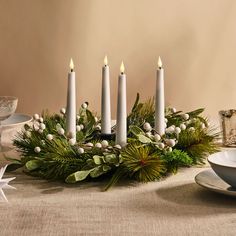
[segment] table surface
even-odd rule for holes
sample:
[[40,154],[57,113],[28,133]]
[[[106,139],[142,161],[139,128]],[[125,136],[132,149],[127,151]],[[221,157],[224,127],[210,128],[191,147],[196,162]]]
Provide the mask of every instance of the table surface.
[[[5,236],[18,235],[22,236],[53,235],[169,235],[235,235],[236,229],[236,198],[233,198],[211,192],[198,186],[194,181],[195,175],[207,168],[188,168],[180,170],[178,174],[170,176],[162,181],[145,184],[141,184],[126,182],[122,182],[107,192],[103,192],[102,189],[106,182],[83,183],[72,185],[67,185],[63,183],[52,182],[25,175],[19,170],[12,173],[7,173],[4,177],[16,176],[16,179],[11,182],[11,185],[17,188],[17,190],[5,190],[9,203],[0,202],[0,235]],[[5,162],[2,156],[0,160],[2,166]],[[13,153],[8,153],[8,155],[16,155]]]

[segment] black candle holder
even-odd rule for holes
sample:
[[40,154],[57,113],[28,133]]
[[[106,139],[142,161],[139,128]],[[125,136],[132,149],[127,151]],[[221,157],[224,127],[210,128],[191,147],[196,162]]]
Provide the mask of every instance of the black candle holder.
[[100,137],[101,139],[111,141],[111,140],[115,140],[115,132],[114,132],[110,134],[102,134],[101,132]]

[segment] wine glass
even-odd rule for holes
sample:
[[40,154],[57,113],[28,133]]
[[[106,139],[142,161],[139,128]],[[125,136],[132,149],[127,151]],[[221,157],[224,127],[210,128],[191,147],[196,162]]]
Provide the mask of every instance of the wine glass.
[[1,152],[5,151],[5,147],[2,146],[1,140],[1,136],[3,128],[3,125],[2,127],[1,122],[5,120],[11,116],[15,111],[17,107],[18,99],[18,98],[11,96],[0,96],[0,152]]

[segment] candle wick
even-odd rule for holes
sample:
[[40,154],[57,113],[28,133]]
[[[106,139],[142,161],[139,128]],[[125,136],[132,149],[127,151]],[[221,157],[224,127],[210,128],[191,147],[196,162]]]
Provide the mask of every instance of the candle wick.
[[71,72],[73,72],[73,69],[71,69]]
[[125,72],[121,72],[121,75],[125,74],[123,73]]
[[159,69],[162,69],[162,67],[159,67]]

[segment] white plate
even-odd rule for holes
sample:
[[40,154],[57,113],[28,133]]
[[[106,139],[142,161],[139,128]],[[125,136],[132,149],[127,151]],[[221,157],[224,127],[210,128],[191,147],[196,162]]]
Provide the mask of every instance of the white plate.
[[197,175],[195,177],[195,182],[199,185],[209,190],[219,193],[231,196],[236,197],[236,189],[234,189],[220,178],[216,174],[212,169],[208,169],[201,172]]
[[7,119],[1,122],[1,125],[5,127],[17,125],[22,125],[27,123],[31,121],[32,119],[32,117],[28,115],[15,113]]

